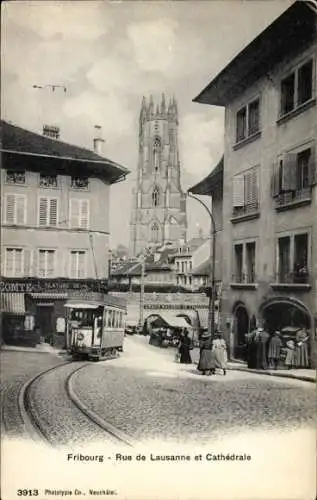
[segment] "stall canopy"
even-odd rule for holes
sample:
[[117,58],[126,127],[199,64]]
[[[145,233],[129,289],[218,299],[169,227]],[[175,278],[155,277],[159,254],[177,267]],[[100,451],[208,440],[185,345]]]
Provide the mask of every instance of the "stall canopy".
[[151,314],[145,319],[153,318],[153,321],[156,317],[157,318],[161,319],[164,323],[170,327],[175,328],[187,328],[185,329],[191,328],[191,325],[187,322],[185,318],[176,316],[175,314],[168,312],[161,312],[158,314]]
[[2,312],[11,314],[20,315],[25,315],[25,302],[23,293],[0,293],[0,307]]

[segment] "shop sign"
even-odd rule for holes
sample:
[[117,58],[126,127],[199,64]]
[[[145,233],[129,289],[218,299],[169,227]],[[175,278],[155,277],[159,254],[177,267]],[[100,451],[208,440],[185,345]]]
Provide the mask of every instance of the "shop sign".
[[53,280],[47,279],[21,279],[0,279],[0,293],[57,293],[73,291],[81,292],[91,292],[106,293],[107,289],[107,280],[67,280],[57,279]]
[[200,309],[204,308],[205,309],[209,307],[207,306],[195,304],[144,304],[144,309],[162,309],[162,310],[166,309],[170,310],[175,309],[179,310],[179,309],[183,310],[194,309]]

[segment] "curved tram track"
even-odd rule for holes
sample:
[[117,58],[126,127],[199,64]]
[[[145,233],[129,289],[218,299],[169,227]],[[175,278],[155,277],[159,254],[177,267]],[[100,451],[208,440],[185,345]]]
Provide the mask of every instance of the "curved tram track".
[[19,395],[19,407],[26,431],[33,441],[44,441],[52,446],[69,445],[97,442],[104,444],[132,446],[136,444],[135,440],[119,430],[96,414],[84,405],[73,390],[72,381],[73,376],[90,363],[86,362],[66,362],[42,372],[31,379],[21,388]]

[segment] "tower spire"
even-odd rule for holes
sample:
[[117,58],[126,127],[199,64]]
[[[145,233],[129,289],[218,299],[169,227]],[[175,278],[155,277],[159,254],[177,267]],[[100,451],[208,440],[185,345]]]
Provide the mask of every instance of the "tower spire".
[[162,96],[161,107],[161,114],[162,114],[164,118],[166,114],[166,108],[165,95],[163,92]]
[[148,112],[150,116],[153,115],[154,107],[153,97],[151,93],[149,103]]

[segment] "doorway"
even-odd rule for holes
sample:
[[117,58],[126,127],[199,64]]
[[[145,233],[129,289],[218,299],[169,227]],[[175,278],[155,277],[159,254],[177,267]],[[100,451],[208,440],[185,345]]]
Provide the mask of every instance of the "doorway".
[[44,341],[50,343],[53,337],[54,330],[53,323],[53,314],[54,308],[53,304],[51,305],[37,305],[36,312],[36,318],[38,326],[40,330],[40,334],[44,339]]
[[234,314],[236,327],[235,330],[235,338],[234,357],[240,359],[245,359],[245,335],[249,330],[249,316],[247,311],[244,305],[238,305],[235,310]]

